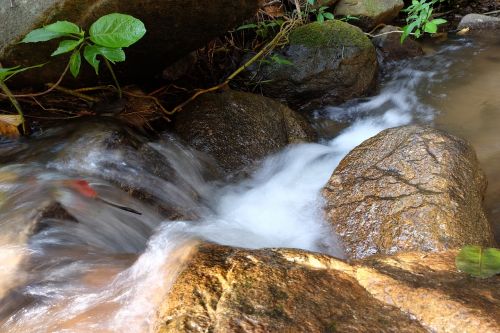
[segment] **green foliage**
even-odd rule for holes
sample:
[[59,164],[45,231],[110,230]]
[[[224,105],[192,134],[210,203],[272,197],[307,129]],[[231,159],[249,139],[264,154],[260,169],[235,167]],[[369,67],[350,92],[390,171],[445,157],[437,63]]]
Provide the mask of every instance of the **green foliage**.
[[432,15],[435,5],[446,0],[413,0],[411,5],[402,11],[409,13],[406,20],[408,24],[403,27],[403,33],[401,37],[401,43],[410,35],[413,35],[417,38],[421,37],[424,33],[436,33],[439,25],[448,22],[443,19],[432,19]]
[[45,64],[41,64],[37,65],[28,67],[22,67],[18,66],[9,68],[0,68],[0,81],[3,82],[7,81],[9,79],[15,75],[28,70],[35,68],[41,67]]
[[146,31],[144,24],[139,20],[129,15],[113,13],[102,17],[92,24],[89,31],[89,36],[86,36],[86,32],[74,23],[66,21],[59,21],[39,29],[34,30],[27,35],[22,41],[24,43],[32,43],[48,41],[53,39],[62,38],[67,38],[60,42],[58,48],[52,53],[52,57],[71,52],[69,61],[69,68],[72,75],[76,78],[79,74],[81,66],[81,51],[83,47],[83,55],[85,59],[94,69],[97,75],[99,71],[100,60],[97,57],[101,57],[106,61],[113,63],[125,61],[126,57],[123,48],[128,47],[138,41],[145,35]]
[[316,9],[311,9],[310,12],[311,13],[315,15],[316,15],[316,21],[322,23],[326,20],[334,20],[334,16],[332,13],[325,11],[329,8],[326,6],[322,6]]
[[261,62],[263,63],[281,65],[293,66],[294,65],[293,62],[277,54],[273,54],[271,55],[265,59],[262,59]]
[[465,246],[459,253],[456,258],[456,265],[459,270],[467,273],[474,277],[485,278],[500,274],[500,249],[492,248],[483,248],[479,246]]
[[113,13],[102,17],[92,24],[89,32],[91,41],[98,45],[110,48],[121,48],[128,47],[135,43],[145,35],[146,31],[144,24],[139,20],[131,16],[117,13]]
[[[316,21],[322,23],[327,20],[334,20],[334,15],[326,10],[330,7],[326,6],[321,6],[317,8],[310,8],[307,6],[305,11],[307,13],[315,15],[316,19]],[[316,4],[316,0],[307,0],[307,4],[311,6],[313,6]]]
[[[23,131],[26,132],[24,120],[24,115],[20,105],[6,84],[5,81],[18,74],[27,70],[43,66],[45,64],[41,64],[33,66],[27,67],[22,67],[18,66],[9,68],[4,68],[0,67],[0,89],[8,98],[14,108],[15,108],[19,115],[18,118],[19,123],[23,125]],[[0,133],[5,134],[6,128],[8,129],[13,124],[5,124],[5,121],[0,121]],[[15,125],[14,128],[15,132],[18,133],[16,127],[19,125]],[[11,116],[6,115],[2,115],[3,118]]]
[[239,26],[237,29],[237,31],[250,29],[255,30],[256,35],[264,39],[268,38],[271,34],[277,32],[284,21],[280,19],[276,19],[278,20],[271,20],[261,21],[256,23],[252,23]]

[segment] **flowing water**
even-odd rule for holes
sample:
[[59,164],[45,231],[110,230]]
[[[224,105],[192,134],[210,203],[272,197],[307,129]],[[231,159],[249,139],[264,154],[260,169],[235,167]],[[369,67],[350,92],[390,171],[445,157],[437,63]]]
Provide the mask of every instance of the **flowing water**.
[[[428,48],[430,55],[416,60],[389,65],[385,68],[380,91],[376,96],[317,111],[313,120],[322,137],[320,143],[296,145],[266,159],[249,179],[234,183],[210,180],[210,160],[182,145],[169,135],[149,143],[133,134],[135,145],[109,144],[109,131],[93,123],[51,130],[26,142],[0,143],[0,238],[0,332],[148,332],[151,328],[155,310],[198,241],[210,241],[233,246],[253,248],[274,247],[291,247],[323,252],[339,257],[343,256],[342,248],[323,218],[320,191],[343,156],[364,140],[386,128],[412,123],[428,124],[443,128],[469,139],[475,147],[490,181],[490,188],[487,197],[487,210],[492,221],[497,221],[500,214],[500,176],[496,169],[500,164],[500,131],[495,130],[500,118],[500,40],[483,43],[459,39]],[[159,201],[181,212],[182,219],[168,220],[163,212],[149,202],[132,198],[118,183],[146,192]],[[168,170],[160,175],[145,164],[145,151]],[[346,128],[335,136],[329,128],[337,128],[340,122]],[[48,208],[53,215],[43,216]],[[137,150],[139,143],[146,149]]]

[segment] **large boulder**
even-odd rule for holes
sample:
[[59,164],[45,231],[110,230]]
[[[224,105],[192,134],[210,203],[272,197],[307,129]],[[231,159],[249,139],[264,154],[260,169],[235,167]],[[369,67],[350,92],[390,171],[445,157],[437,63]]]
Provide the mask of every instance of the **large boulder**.
[[483,196],[486,188],[486,179],[479,165],[473,148],[464,140],[435,129],[416,126],[405,126],[386,130],[361,144],[345,157],[334,172],[323,192],[326,202],[326,211],[328,219],[342,239],[349,257],[360,258],[379,253],[390,254],[402,251],[436,251],[463,246],[469,244],[494,245],[492,231],[482,207]]
[[278,62],[259,63],[250,67],[248,75],[257,82],[263,82],[260,88],[263,94],[279,99],[300,110],[308,110],[327,105],[338,104],[353,98],[365,95],[374,86],[377,73],[377,59],[375,49],[369,40],[360,29],[347,23],[336,20],[322,23],[316,22],[302,26],[292,31],[289,37],[289,45],[275,54],[280,57],[288,60],[292,64],[282,64]]
[[403,0],[340,0],[337,4],[334,10],[334,15],[347,16],[355,16],[360,19],[354,23],[365,29],[369,30],[378,25],[384,23],[389,23],[398,16],[399,12],[404,6]]
[[201,246],[174,283],[168,296],[158,310],[157,324],[154,331],[158,333],[177,332],[312,332],[425,332],[422,326],[395,308],[376,300],[349,275],[340,271],[316,268],[294,262],[293,257],[301,257],[302,251],[294,251],[290,254],[283,254],[278,250],[260,250],[255,251],[212,245]]
[[456,270],[454,265],[455,251],[426,255],[420,252],[404,254],[392,257],[374,257],[349,264],[333,257],[294,249],[278,249],[248,250],[208,244],[198,246],[159,307],[154,331],[158,333],[177,332],[318,332],[497,332],[500,328],[500,291],[498,287],[500,276],[482,280],[472,279]]
[[472,33],[476,32],[480,32],[485,30],[500,29],[500,18],[498,17],[479,14],[468,14],[461,19],[458,26],[458,30],[467,29],[471,30]]
[[355,263],[352,273],[360,284],[376,299],[398,308],[417,320],[430,332],[460,333],[465,332],[500,332],[500,276],[493,277],[488,279],[474,279],[463,273],[458,272],[455,265],[455,257],[459,251],[452,250],[443,252],[429,254],[420,252],[403,253],[395,256],[375,256]]
[[[203,46],[207,42],[237,25],[254,14],[258,6],[258,0],[216,0],[207,2],[194,0],[142,0],[138,1],[108,0],[101,1],[89,0],[39,0],[35,1],[16,0],[11,8],[7,3],[0,6],[0,61],[5,67],[17,65],[27,66],[46,62],[51,59],[51,63],[24,76],[24,81],[31,84],[53,82],[57,79],[64,68],[67,57],[50,58],[50,54],[55,48],[55,43],[29,44],[17,44],[27,33],[34,29],[58,20],[68,20],[76,23],[88,30],[90,24],[103,15],[114,12],[129,14],[141,19],[145,24],[148,31],[145,37],[138,43],[127,50],[127,61],[117,67],[121,77],[137,79],[149,79],[155,74],[159,74],[166,65],[174,62],[191,51]],[[95,75],[89,72],[88,79],[95,79]]]
[[214,157],[222,168],[227,171],[236,171],[284,148],[287,144],[311,141],[315,136],[314,131],[302,116],[283,105],[269,98],[249,93],[232,91],[227,91],[222,93],[206,94],[200,97],[186,107],[175,119],[175,132],[193,147],[201,151],[208,153]]
[[377,49],[377,51],[380,56],[382,61],[395,61],[424,55],[424,51],[419,43],[411,38],[406,38],[402,44],[401,41],[401,29],[397,27],[388,25],[377,31],[374,38],[372,38],[372,42]]

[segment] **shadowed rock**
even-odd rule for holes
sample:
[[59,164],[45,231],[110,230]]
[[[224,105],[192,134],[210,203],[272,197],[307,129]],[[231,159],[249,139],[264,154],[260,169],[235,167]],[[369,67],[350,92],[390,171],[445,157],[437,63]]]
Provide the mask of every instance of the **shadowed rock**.
[[405,39],[405,40],[402,44],[400,40],[401,36],[400,29],[394,26],[386,26],[375,33],[376,37],[373,38],[372,41],[383,61],[392,61],[406,59],[424,55],[424,51],[418,42],[410,38]]
[[256,64],[250,67],[247,76],[263,84],[259,87],[264,95],[278,99],[299,110],[311,110],[322,106],[339,104],[353,98],[367,94],[375,83],[378,66],[375,49],[369,40],[360,29],[344,22],[338,21],[329,21],[322,23],[316,22],[297,28],[291,32],[289,39],[290,45],[275,54],[287,60],[292,64],[282,64],[274,62]]
[[[89,26],[98,18],[106,14],[116,12],[133,15],[143,21],[148,31],[145,37],[138,43],[127,50],[127,61],[118,67],[120,77],[134,79],[148,79],[189,52],[201,47],[207,42],[251,17],[257,10],[258,0],[214,0],[210,1],[186,0],[136,0],[132,1],[116,0],[16,0],[12,8],[6,0],[0,7],[0,62],[6,67],[18,65],[27,66],[46,62],[52,60],[50,64],[22,76],[21,82],[25,84],[42,84],[55,81],[62,72],[68,60],[65,56],[51,58],[50,54],[55,50],[58,42],[35,44],[17,44],[26,34],[32,30],[59,20],[66,20],[74,22],[88,30]],[[87,70],[81,80],[91,82],[97,80],[90,66],[82,66]],[[75,82],[72,78],[68,78],[68,82]]]
[[326,210],[328,219],[343,240],[349,258],[361,258],[378,253],[393,253],[412,250],[435,251],[458,247],[469,244],[490,245],[494,243],[491,228],[485,216],[482,205],[486,184],[485,176],[480,168],[473,148],[466,142],[456,137],[434,129],[415,126],[407,126],[386,130],[366,141],[349,153],[341,162],[322,193],[327,201]]
[[207,94],[200,97],[186,107],[178,116],[175,121],[175,130],[177,134],[195,148],[212,155],[223,169],[227,171],[235,171],[247,166],[273,153],[277,152],[288,144],[310,141],[315,137],[314,131],[302,116],[272,99],[253,94],[233,91],[229,91],[217,94]]

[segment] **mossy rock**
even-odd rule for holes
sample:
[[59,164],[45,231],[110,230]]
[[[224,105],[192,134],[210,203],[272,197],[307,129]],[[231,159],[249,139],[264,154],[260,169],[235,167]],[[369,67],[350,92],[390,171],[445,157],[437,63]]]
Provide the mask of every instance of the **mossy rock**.
[[346,46],[364,48],[369,48],[370,40],[355,27],[342,21],[336,20],[321,23],[319,22],[314,22],[297,28],[293,30],[289,37],[290,45],[300,45],[311,48],[341,48]]
[[289,38],[290,44],[283,49],[276,52],[277,55],[290,61],[292,65],[280,64],[272,62],[262,62],[249,67],[248,77],[254,78],[257,83],[261,81],[260,88],[264,95],[277,98],[299,110],[309,110],[328,105],[335,105],[356,97],[366,95],[375,84],[378,65],[375,49],[370,41],[359,28],[344,22],[336,20],[322,23],[316,22],[302,26],[292,31]]

